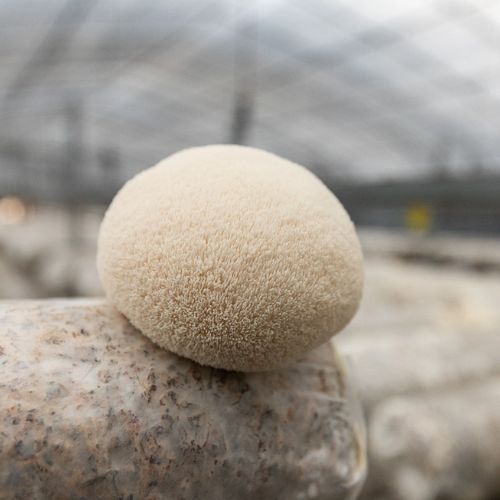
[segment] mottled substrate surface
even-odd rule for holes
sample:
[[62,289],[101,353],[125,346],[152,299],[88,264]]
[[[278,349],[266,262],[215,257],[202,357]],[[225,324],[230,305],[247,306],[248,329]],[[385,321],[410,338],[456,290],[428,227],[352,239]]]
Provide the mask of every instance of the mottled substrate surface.
[[286,370],[257,374],[240,374],[203,367],[159,349],[137,331],[112,307],[103,300],[57,300],[38,302],[0,302],[0,498],[5,499],[256,499],[346,499],[355,497],[364,476],[365,452],[361,420],[347,388],[342,364],[328,343]]

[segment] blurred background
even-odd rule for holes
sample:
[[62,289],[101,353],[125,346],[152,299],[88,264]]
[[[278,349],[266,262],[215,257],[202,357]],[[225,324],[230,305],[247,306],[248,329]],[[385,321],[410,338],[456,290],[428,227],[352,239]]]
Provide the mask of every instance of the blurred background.
[[[97,230],[106,205],[125,180],[181,148],[212,143],[238,143],[263,148],[309,167],[337,194],[358,226],[366,258],[366,292],[361,312],[338,341],[357,365],[366,406],[372,449],[374,468],[384,484],[369,479],[367,498],[438,499],[500,499],[500,451],[487,446],[500,442],[499,347],[500,319],[500,4],[493,0],[262,0],[250,3],[233,0],[0,0],[0,298],[26,298],[101,294],[94,263]],[[379,415],[370,401],[370,380],[382,380],[386,373],[386,391],[378,398],[406,397],[402,407],[425,408],[428,396],[437,407],[426,422],[443,424],[433,435],[427,426],[408,435],[399,405],[371,436],[372,411]],[[455,417],[472,413],[480,420],[457,420],[457,427],[436,458],[435,444],[452,426]],[[457,394],[457,386],[474,387],[480,394]],[[398,446],[386,444],[391,430],[399,436]],[[406,361],[392,372],[386,360]],[[472,411],[468,401],[479,401]]]

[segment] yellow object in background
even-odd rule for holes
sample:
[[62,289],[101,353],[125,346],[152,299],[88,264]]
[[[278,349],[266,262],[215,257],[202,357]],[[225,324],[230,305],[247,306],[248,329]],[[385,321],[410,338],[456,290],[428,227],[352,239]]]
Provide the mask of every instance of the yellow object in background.
[[415,203],[408,206],[405,213],[405,223],[407,228],[412,231],[417,232],[426,232],[431,228],[432,224],[432,210],[430,206],[424,203]]

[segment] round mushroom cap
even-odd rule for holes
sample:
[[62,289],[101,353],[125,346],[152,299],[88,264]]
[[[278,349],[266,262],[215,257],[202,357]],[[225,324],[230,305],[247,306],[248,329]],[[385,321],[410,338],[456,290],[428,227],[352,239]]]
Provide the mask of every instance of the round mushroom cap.
[[99,234],[97,262],[100,279],[108,297],[133,324],[159,346],[204,365],[231,370],[260,371],[281,367],[327,340],[350,321],[360,302],[363,280],[361,248],[353,225],[342,205],[320,180],[305,168],[272,154],[252,148],[232,145],[213,145],[180,151],[134,177],[117,194],[104,217]]

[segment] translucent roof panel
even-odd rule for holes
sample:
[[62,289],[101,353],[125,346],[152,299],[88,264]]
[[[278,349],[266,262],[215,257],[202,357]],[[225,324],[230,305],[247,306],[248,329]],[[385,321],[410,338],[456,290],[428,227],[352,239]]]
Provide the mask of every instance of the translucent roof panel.
[[98,171],[97,159],[110,150],[119,160],[122,177],[128,176],[182,147],[208,143],[238,142],[274,151],[328,175],[357,180],[423,177],[452,164],[453,174],[467,173],[480,165],[483,171],[500,172],[500,61],[500,5],[496,1],[432,0],[350,2],[346,0],[277,0],[242,2],[235,0],[162,1],[144,0],[0,0],[0,110],[3,119],[0,134],[0,179],[14,176],[10,169],[54,171],[68,153],[68,144],[77,141],[82,152],[78,165],[82,171]]

